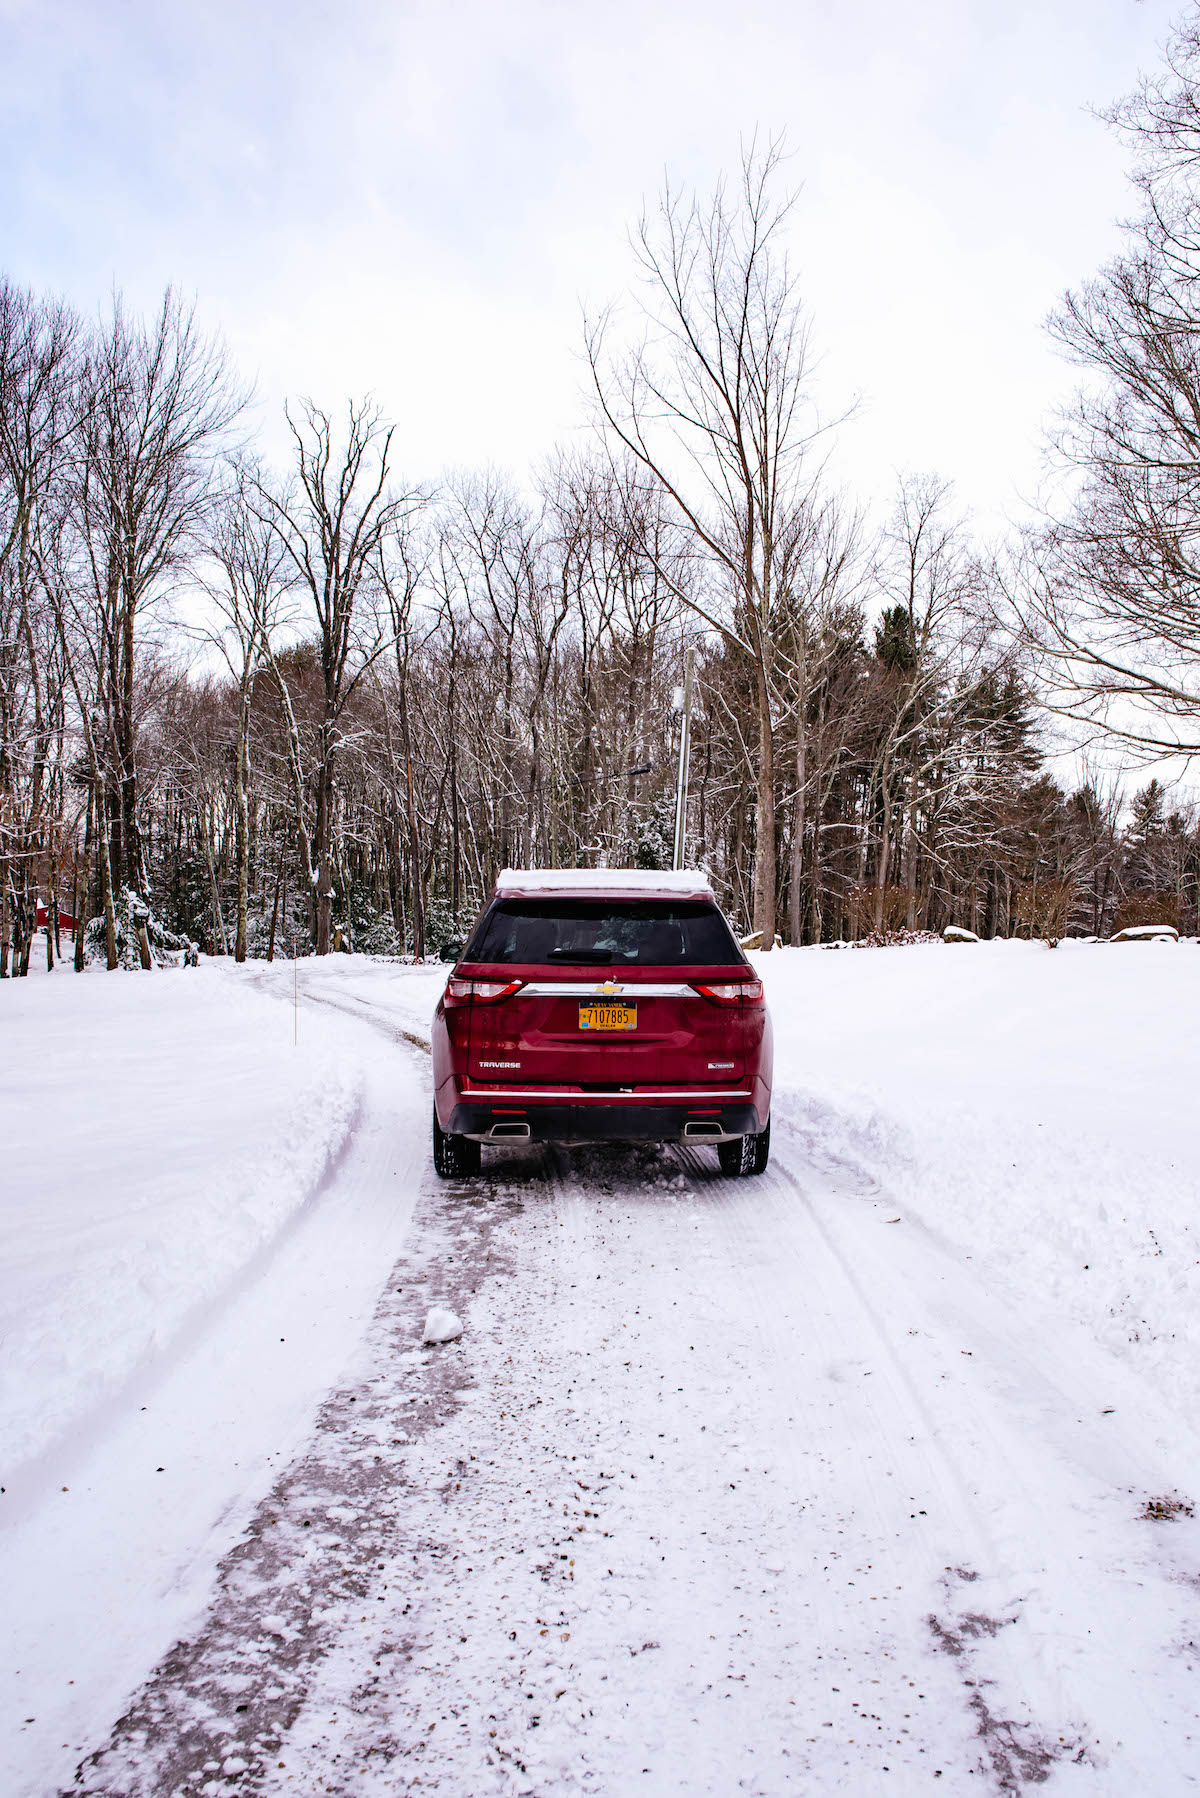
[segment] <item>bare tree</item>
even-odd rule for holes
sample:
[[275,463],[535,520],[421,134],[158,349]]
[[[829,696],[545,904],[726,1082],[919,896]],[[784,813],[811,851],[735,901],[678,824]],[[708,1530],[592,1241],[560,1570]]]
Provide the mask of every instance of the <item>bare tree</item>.
[[218,616],[218,628],[208,636],[216,645],[237,688],[237,717],[234,782],[236,827],[237,911],[234,954],[239,963],[246,960],[249,868],[251,765],[251,714],[257,677],[269,654],[285,590],[285,574],[291,567],[275,529],[261,517],[255,503],[256,476],[244,465],[235,470],[234,486],[217,511],[208,550],[214,573],[205,584]]
[[73,525],[79,552],[80,578],[63,588],[77,627],[88,638],[97,685],[89,706],[98,713],[97,747],[105,756],[104,822],[108,833],[113,878],[139,890],[146,886],[139,842],[135,685],[140,622],[146,609],[196,551],[214,494],[215,454],[245,402],[220,341],[199,331],[193,309],[168,287],[155,318],[147,324],[132,317],[117,294],[109,320],[95,332],[85,354],[74,444]]
[[[386,599],[394,657],[395,685],[392,693],[382,691],[382,715],[389,771],[399,778],[401,793],[398,800],[394,779],[386,782],[391,788],[393,829],[401,810],[405,820],[414,952],[418,959],[424,958],[429,863],[422,840],[413,771],[414,751],[413,706],[414,670],[420,664],[422,651],[442,621],[442,613],[418,607],[418,592],[424,571],[422,550],[401,530],[396,531],[390,554],[383,555],[380,564],[381,582]],[[457,805],[452,752],[444,761],[444,775],[451,784],[451,806]],[[399,739],[397,746],[393,729],[393,696]],[[453,707],[452,694],[446,692],[447,705]]]
[[971,694],[987,639],[981,568],[969,545],[963,521],[949,515],[951,485],[938,477],[918,476],[902,480],[894,511],[885,532],[879,582],[887,605],[876,630],[876,653],[883,672],[881,725],[870,783],[879,805],[878,848],[875,870],[874,927],[882,931],[885,896],[894,868],[894,845],[899,842],[899,885],[904,890],[908,925],[915,923],[918,820],[927,783],[936,771],[943,803],[951,780],[965,768],[947,755],[948,744],[960,741],[969,728]]
[[[677,714],[671,699],[686,648],[698,651],[689,837],[733,914],[771,939],[783,904],[793,941],[950,920],[1006,931],[1046,917],[1107,926],[1119,904],[1194,913],[1200,842],[1187,810],[1147,818],[1140,840],[1121,838],[1110,806],[1042,784],[1026,685],[998,654],[978,611],[991,576],[954,519],[943,483],[907,482],[880,555],[820,469],[803,318],[781,244],[788,206],[770,201],[779,155],[744,158],[740,189],[704,204],[669,193],[635,240],[645,280],[642,341],[622,355],[613,318],[597,321],[589,337],[606,443],[591,453],[551,456],[529,493],[494,473],[456,478],[436,507],[389,488],[390,434],[368,402],[337,425],[312,405],[292,417],[293,472],[282,485],[222,452],[236,397],[221,358],[171,298],[147,328],[122,310],[90,337],[62,309],[11,289],[0,292],[0,965],[27,966],[42,889],[54,918],[57,883],[89,872],[111,967],[196,936],[243,957],[306,929],[323,952],[337,927],[384,953],[456,940],[503,861],[670,863]],[[186,663],[164,596],[199,577],[214,603],[209,637],[226,664]],[[1054,578],[1073,576],[1060,537]],[[866,607],[884,602],[871,646]]]
[[314,909],[314,941],[317,954],[329,953],[332,899],[332,862],[337,761],[344,742],[348,708],[365,674],[389,645],[378,608],[380,566],[392,536],[423,499],[418,493],[390,494],[388,485],[393,427],[385,427],[371,401],[349,403],[345,441],[339,448],[331,417],[307,400],[296,418],[287,413],[295,454],[294,483],[279,491],[261,481],[257,485],[257,509],[290,563],[296,585],[312,604],[322,688],[322,711],[317,730],[311,799],[306,791],[296,720],[278,659],[272,656],[291,736],[289,763]]
[[[547,469],[543,486],[548,542],[555,581],[567,608],[566,639],[579,676],[562,709],[563,749],[560,760],[570,777],[563,796],[572,816],[571,860],[651,855],[658,779],[674,763],[668,733],[675,720],[660,698],[675,688],[682,645],[679,592],[687,582],[686,549],[666,507],[663,489],[628,457],[618,462],[577,455],[558,457]],[[541,678],[544,689],[550,685],[548,669]]]
[[76,318],[58,302],[43,301],[5,281],[0,283],[0,910],[0,976],[6,974],[10,928],[14,934],[14,972],[26,969],[36,913],[38,870],[51,857],[51,841],[61,824],[55,818],[55,758],[64,730],[65,673],[39,564],[39,545],[60,503],[65,443],[70,429],[79,327]]
[[826,669],[840,652],[838,622],[869,574],[869,559],[860,516],[831,495],[801,509],[787,568],[787,590],[780,603],[777,636],[778,683],[791,714],[794,748],[790,862],[788,889],[788,923],[791,943],[804,941],[804,859],[809,830],[810,788],[820,773],[820,757],[812,758],[822,720],[819,707],[814,717],[813,696],[827,689]]
[[775,937],[777,872],[775,749],[778,624],[812,512],[820,509],[821,472],[813,452],[825,428],[812,399],[808,325],[782,240],[794,200],[773,198],[783,150],[776,139],[760,154],[753,143],[743,153],[736,197],[721,182],[707,204],[666,187],[655,213],[640,220],[632,244],[643,283],[643,335],[629,351],[613,349],[614,313],[609,310],[586,324],[587,351],[603,427],[661,484],[705,569],[703,584],[690,582],[679,596],[746,661],[751,672],[756,725],[754,923],[768,949]]
[[1106,115],[1133,148],[1141,212],[1125,225],[1126,249],[1087,284],[1065,296],[1049,327],[1058,344],[1085,371],[1085,383],[1056,435],[1060,459],[1074,477],[1071,501],[1043,533],[1028,543],[1009,580],[1009,596],[1040,659],[1048,699],[1056,711],[1146,757],[1200,755],[1200,194],[1200,26],[1194,17],[1181,26],[1168,49],[1166,69]]

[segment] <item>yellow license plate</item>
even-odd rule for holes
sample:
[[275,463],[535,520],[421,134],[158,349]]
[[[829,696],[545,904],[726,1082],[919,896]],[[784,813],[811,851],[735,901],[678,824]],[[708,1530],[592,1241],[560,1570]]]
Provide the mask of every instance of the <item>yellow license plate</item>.
[[579,1005],[579,1029],[584,1030],[615,1031],[632,1030],[636,1028],[636,1005],[621,1003],[591,1003]]

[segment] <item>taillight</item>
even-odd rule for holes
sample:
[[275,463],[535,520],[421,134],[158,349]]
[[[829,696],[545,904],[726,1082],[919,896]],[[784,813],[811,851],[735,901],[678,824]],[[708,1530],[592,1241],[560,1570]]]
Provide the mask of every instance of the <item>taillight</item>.
[[761,981],[743,981],[727,983],[694,983],[694,990],[703,996],[723,1005],[736,1005],[740,1003],[762,1003],[763,989]]
[[518,991],[525,984],[521,979],[507,982],[489,981],[472,981],[451,977],[447,983],[443,1000],[447,1006],[461,1005],[474,1001],[480,1003],[494,1003]]

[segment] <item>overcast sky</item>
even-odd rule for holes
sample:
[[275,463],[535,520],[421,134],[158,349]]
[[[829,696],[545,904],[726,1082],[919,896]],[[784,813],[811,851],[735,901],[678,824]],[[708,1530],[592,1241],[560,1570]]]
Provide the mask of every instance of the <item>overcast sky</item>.
[[283,398],[305,392],[330,407],[370,388],[400,425],[401,461],[413,479],[492,461],[519,475],[581,423],[580,308],[620,294],[631,278],[625,230],[664,173],[705,188],[736,164],[742,135],[786,131],[799,199],[790,238],[813,320],[824,398],[832,408],[861,393],[859,418],[842,434],[842,469],[864,497],[879,502],[898,467],[939,471],[988,524],[1036,485],[1045,420],[1072,382],[1041,329],[1058,292],[1090,275],[1118,246],[1117,219],[1130,205],[1122,148],[1087,110],[1125,92],[1156,57],[1177,6],[1158,0],[685,0],[510,0],[337,0],[1,0],[0,265],[12,278],[94,308],[115,283],[146,307],[170,280],[192,293],[257,385],[265,428],[275,436]]

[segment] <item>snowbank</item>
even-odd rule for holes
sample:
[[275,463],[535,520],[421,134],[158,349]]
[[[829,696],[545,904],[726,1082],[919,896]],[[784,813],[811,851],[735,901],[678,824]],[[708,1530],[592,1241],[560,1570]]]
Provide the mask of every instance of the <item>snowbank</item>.
[[0,1140],[3,1144],[5,1201],[0,1217],[0,1424],[5,1480],[78,1434],[149,1358],[158,1362],[209,1304],[228,1294],[254,1259],[318,1190],[350,1128],[356,1105],[356,1077],[315,1041],[294,1046],[291,1010],[211,964],[196,971],[75,975],[68,965],[52,976],[0,985]]
[[1104,945],[991,942],[962,957],[930,945],[835,956],[799,949],[754,957],[767,986],[776,1032],[775,1118],[779,1153],[792,1132],[821,1167],[844,1173],[848,1194],[867,1185],[897,1195],[897,1209],[950,1241],[994,1278],[1086,1324],[1106,1345],[1132,1360],[1181,1406],[1200,1402],[1200,1223],[1195,1204],[1196,1167],[1200,1165],[1200,1110],[1195,1101],[1195,1020],[1200,1011],[1200,957],[1185,945],[1173,956],[1116,956]]

